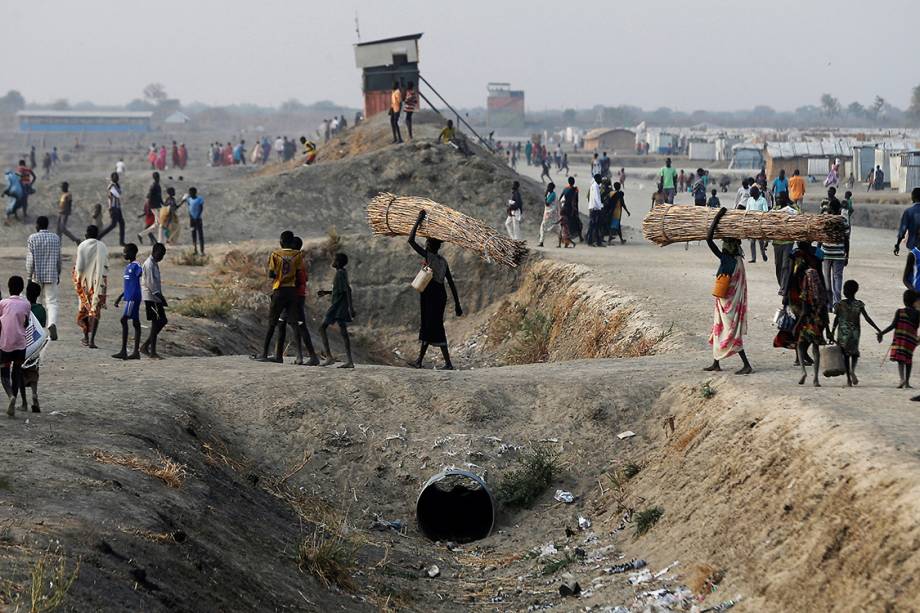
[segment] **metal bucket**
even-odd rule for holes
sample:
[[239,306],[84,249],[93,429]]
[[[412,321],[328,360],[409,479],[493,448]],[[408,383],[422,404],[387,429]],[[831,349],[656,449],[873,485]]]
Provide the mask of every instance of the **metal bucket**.
[[495,510],[495,502],[492,494],[484,481],[477,475],[468,471],[457,469],[447,469],[430,478],[422,488],[417,500],[416,509],[417,520],[421,530],[429,539],[437,541],[452,541],[460,543],[478,540],[489,536],[494,526]]

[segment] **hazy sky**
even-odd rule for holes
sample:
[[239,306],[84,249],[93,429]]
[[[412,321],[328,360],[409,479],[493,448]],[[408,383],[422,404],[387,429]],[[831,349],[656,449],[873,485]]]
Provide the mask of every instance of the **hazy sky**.
[[781,110],[816,103],[824,91],[839,97],[844,106],[853,100],[869,103],[877,93],[904,108],[920,75],[914,64],[920,3],[916,0],[837,0],[829,3],[812,0],[618,0],[614,1],[434,0],[144,0],[34,0],[4,3],[3,46],[12,54],[0,76],[0,92],[18,88],[29,101],[86,100],[120,105],[139,96],[147,82],[162,81],[171,97],[214,104],[247,102],[274,106],[292,97],[307,102],[323,99],[360,106],[360,75],[354,65],[355,11],[359,18],[362,41],[422,31],[420,70],[454,105],[484,106],[487,81],[508,81],[525,91],[528,110],[630,104],[650,108],[731,110],[765,103]]

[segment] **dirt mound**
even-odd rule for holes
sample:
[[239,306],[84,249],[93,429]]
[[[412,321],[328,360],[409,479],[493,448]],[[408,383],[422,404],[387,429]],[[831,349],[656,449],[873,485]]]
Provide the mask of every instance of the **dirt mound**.
[[[392,132],[387,114],[381,113],[358,125],[341,133],[319,148],[317,158],[317,163],[344,159],[381,150],[392,144]],[[437,140],[446,120],[432,111],[421,111],[413,115],[413,135],[416,140],[432,142]],[[400,127],[403,137],[407,139],[408,135],[403,115]]]
[[307,167],[298,165],[275,176],[263,176],[211,186],[210,199],[219,204],[221,214],[208,217],[210,235],[238,239],[272,239],[288,226],[305,236],[318,236],[332,225],[342,232],[368,232],[365,216],[366,202],[381,191],[426,197],[481,219],[490,225],[504,229],[505,212],[512,182],[520,180],[525,204],[525,225],[536,227],[542,217],[542,188],[537,182],[520,176],[493,154],[472,144],[473,155],[465,155],[453,147],[435,143],[435,126],[420,121],[417,139],[398,145],[389,144],[382,132],[387,126],[375,117],[324,148],[335,150],[323,162]]

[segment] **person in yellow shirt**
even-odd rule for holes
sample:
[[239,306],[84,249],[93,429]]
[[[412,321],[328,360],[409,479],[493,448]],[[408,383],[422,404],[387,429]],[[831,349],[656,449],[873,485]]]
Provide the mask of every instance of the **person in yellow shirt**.
[[[278,347],[275,356],[268,358],[268,352],[275,329],[279,324],[279,319],[282,313],[286,313],[286,322],[298,322],[298,307],[296,283],[299,272],[305,269],[302,251],[295,248],[295,238],[292,231],[283,231],[280,237],[280,249],[273,250],[268,261],[268,275],[272,280],[272,293],[269,317],[269,323],[261,355],[252,357],[258,361],[283,363],[283,347]],[[298,364],[303,362],[299,327],[294,327],[296,344],[298,348]]]
[[305,158],[303,166],[311,165],[315,160],[317,153],[317,149],[316,144],[302,136],[300,140]]
[[789,190],[789,199],[804,213],[803,199],[806,191],[804,179],[800,175],[800,171],[795,169],[792,176],[789,180],[788,184]]
[[389,110],[391,127],[393,134],[393,143],[402,143],[403,141],[400,131],[399,124],[399,118],[402,106],[402,96],[398,82],[394,82],[391,97],[391,101]]
[[439,143],[444,144],[449,144],[455,137],[455,129],[452,120],[447,120],[447,126],[441,130],[439,137]]

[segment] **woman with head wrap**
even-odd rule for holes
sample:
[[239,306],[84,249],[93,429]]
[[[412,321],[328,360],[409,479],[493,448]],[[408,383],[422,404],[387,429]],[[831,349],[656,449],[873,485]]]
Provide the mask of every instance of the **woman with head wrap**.
[[744,375],[754,372],[743,348],[743,335],[747,333],[747,288],[743,254],[740,240],[732,238],[725,238],[720,249],[715,243],[713,239],[717,225],[728,209],[722,207],[710,225],[706,243],[720,262],[713,294],[715,300],[713,325],[709,340],[713,353],[713,363],[705,371],[721,371],[720,361],[735,354],[741,358],[743,365],[735,374]]

